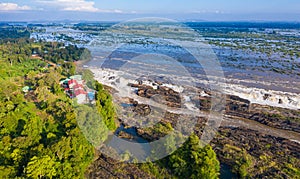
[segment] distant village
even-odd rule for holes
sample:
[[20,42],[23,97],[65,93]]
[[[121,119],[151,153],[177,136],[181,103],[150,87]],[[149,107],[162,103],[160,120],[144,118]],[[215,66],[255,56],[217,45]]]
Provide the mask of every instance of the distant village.
[[95,91],[91,89],[86,86],[84,80],[83,80],[81,75],[75,75],[59,82],[62,88],[64,88],[65,93],[72,99],[76,98],[78,104],[95,103]]

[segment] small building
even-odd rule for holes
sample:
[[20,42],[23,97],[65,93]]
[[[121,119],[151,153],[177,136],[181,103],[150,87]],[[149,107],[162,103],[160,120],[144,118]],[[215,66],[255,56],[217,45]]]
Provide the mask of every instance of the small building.
[[89,100],[92,101],[96,100],[95,99],[95,92],[88,92],[88,96],[87,94]]
[[73,79],[70,79],[68,82],[69,89],[70,88],[72,88],[76,85],[78,85],[77,81]]
[[69,78],[77,81],[78,84],[83,84],[83,82],[82,75],[73,75],[75,76],[70,76]]
[[67,79],[60,81],[60,85],[65,89],[65,88],[69,88],[68,81],[71,79]]
[[22,90],[24,93],[28,93],[30,89],[30,87],[28,86],[26,86],[22,88]]
[[75,97],[76,96],[78,104],[82,104],[86,102],[87,92],[82,89],[75,89],[74,92]]
[[80,104],[86,103],[88,100],[93,101],[94,101],[95,97],[95,92],[93,92],[87,93],[85,89],[81,75],[74,75],[67,79],[60,81],[60,85],[64,88],[65,93],[71,98],[77,98],[77,102]]
[[76,89],[84,89],[83,85],[82,84],[78,84],[78,83],[74,85],[73,88]]

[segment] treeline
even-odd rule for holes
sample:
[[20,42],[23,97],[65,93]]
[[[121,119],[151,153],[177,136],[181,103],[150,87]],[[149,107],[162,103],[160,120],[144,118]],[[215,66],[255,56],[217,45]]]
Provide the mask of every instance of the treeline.
[[73,62],[81,60],[90,60],[91,56],[90,52],[84,48],[80,48],[75,45],[66,45],[61,42],[44,42],[46,41],[35,42],[34,39],[30,39],[30,33],[25,27],[21,28],[21,27],[17,28],[8,26],[7,28],[6,26],[2,27],[0,25],[0,43],[4,45],[0,48],[0,57],[5,58],[12,61],[16,60],[21,61],[27,56],[35,55],[54,63],[59,63],[61,64],[65,62]]
[[90,31],[97,32],[106,30],[116,24],[117,23],[110,22],[112,23],[83,23],[75,24],[72,28],[76,30],[86,31]]
[[87,60],[91,58],[89,51],[84,48],[80,48],[75,45],[71,45],[65,46],[64,43],[54,42],[43,42],[38,46],[34,46],[32,50],[32,53],[36,54],[42,57],[43,59],[51,61],[55,63],[63,63],[64,61],[73,62],[81,60]]
[[2,27],[0,24],[0,40],[1,42],[8,41],[14,41],[16,39],[21,39],[19,38],[28,39],[30,38],[30,33],[28,29],[24,27],[15,27],[3,24]]
[[[28,71],[28,69],[36,70],[40,68],[47,70],[50,62],[54,63],[63,68],[59,69],[62,74],[66,76],[74,75],[76,67],[72,60],[68,59],[65,60],[61,58],[58,62],[54,59],[50,58],[52,55],[52,53],[48,54],[49,55],[46,60],[42,53],[39,56],[38,51],[36,53],[36,49],[43,49],[48,47],[50,42],[37,43],[32,40],[19,39],[14,42],[5,42],[0,45],[0,57],[2,64],[0,71],[0,77],[4,78],[13,76],[15,72],[15,74],[19,74],[23,71]],[[60,51],[59,52],[57,48],[53,48],[53,53],[60,53],[60,56],[64,57],[68,57],[68,54],[72,53],[71,51],[78,49],[74,47],[69,47],[66,49],[73,49],[68,51]],[[35,65],[32,65],[37,61],[42,62]],[[32,54],[37,54],[37,56],[32,56]],[[21,68],[23,69],[18,69]]]

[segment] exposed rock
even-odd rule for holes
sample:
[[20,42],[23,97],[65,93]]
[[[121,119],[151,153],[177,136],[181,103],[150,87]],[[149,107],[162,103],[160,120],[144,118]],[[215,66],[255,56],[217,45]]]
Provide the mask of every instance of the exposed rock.
[[[225,145],[233,146],[237,151],[244,150],[250,155],[253,161],[250,172],[252,178],[263,178],[265,175],[271,178],[276,177],[287,178],[286,173],[281,170],[285,168],[286,163],[290,163],[289,158],[295,158],[296,162],[292,163],[300,166],[300,144],[280,137],[275,137],[265,133],[248,129],[243,127],[219,127],[218,134],[211,143],[220,161],[230,166],[236,165],[236,159],[228,157],[228,151],[224,150]],[[226,100],[226,116],[232,116],[240,119],[249,119],[274,128],[300,132],[300,111],[272,107],[255,104],[250,104],[249,101],[236,96],[227,95]],[[93,174],[90,173],[89,178],[151,178],[148,173],[145,173],[134,166],[130,164],[123,165],[110,160],[101,155],[93,165]],[[180,94],[169,88],[160,85],[157,90],[152,87],[140,84],[135,84],[130,86],[137,88],[137,93],[140,97],[151,98],[155,100],[157,95],[162,99],[162,103],[172,107],[181,107],[181,101]],[[199,95],[191,97],[191,101],[195,103],[198,108],[203,111],[209,111],[211,107],[211,92],[205,90],[205,95]],[[137,134],[143,138],[149,141],[157,140],[166,135],[152,128],[143,129],[137,127]],[[140,116],[148,116],[151,112],[151,108],[147,105],[141,104],[131,99],[126,99],[126,103],[133,104],[132,110]],[[171,124],[174,128],[179,120],[184,126],[184,116],[166,112],[161,122]],[[199,136],[201,136],[206,123],[208,119],[202,118],[196,118],[197,123],[193,130]],[[119,136],[123,138],[132,139],[130,134],[120,132]],[[125,171],[116,172],[118,169]],[[267,159],[264,158],[266,155]]]
[[[282,138],[275,137],[268,135],[260,134],[259,132],[243,128],[225,127],[221,127],[219,130],[219,134],[212,142],[213,147],[216,152],[218,157],[221,162],[231,166],[235,165],[235,161],[227,157],[229,156],[228,151],[225,151],[224,148],[227,144],[238,149],[245,149],[248,154],[252,156],[253,164],[251,171],[251,177],[256,178],[262,178],[262,176],[274,177],[278,178],[284,178],[286,174],[278,169],[281,168],[285,168],[285,164],[289,163],[289,158],[293,157],[297,159],[296,163],[292,163],[296,166],[300,166],[300,144],[295,142],[290,141]],[[270,165],[271,162],[275,162],[276,165]],[[264,156],[265,156],[269,159],[267,161]],[[261,171],[262,167],[265,170]]]
[[151,109],[149,105],[139,104],[137,104],[134,109],[133,112],[137,113],[139,116],[146,116],[150,114],[151,113]]
[[98,154],[98,157],[88,169],[86,173],[85,177],[91,179],[100,179],[115,178],[134,179],[145,178],[154,179],[155,177],[146,172],[145,172],[137,167],[136,165],[132,164],[119,162],[105,156],[106,155]]
[[153,89],[151,86],[133,84],[130,86],[133,87],[138,88],[137,93],[140,97],[151,98],[157,95],[159,95],[160,102],[170,107],[180,107],[181,105],[181,98],[179,93],[175,91],[170,88],[163,86],[159,86],[158,89]]
[[118,135],[118,137],[126,139],[133,139],[133,136],[123,131],[121,131]]

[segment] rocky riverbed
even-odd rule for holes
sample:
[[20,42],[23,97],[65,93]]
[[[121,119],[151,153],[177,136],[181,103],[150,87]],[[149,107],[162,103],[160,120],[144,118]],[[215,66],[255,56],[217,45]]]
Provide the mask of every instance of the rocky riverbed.
[[[300,111],[296,110],[273,107],[256,104],[252,104],[247,100],[231,95],[226,95],[226,105],[224,118],[215,138],[210,142],[216,152],[220,162],[229,166],[232,171],[238,174],[243,166],[252,178],[262,178],[266,176],[274,178],[288,178],[296,167],[299,169],[300,163],[300,137],[299,133],[300,119]],[[184,119],[185,113],[179,110],[173,110],[182,106],[182,99],[179,93],[170,88],[163,86],[154,89],[153,87],[141,84],[130,84],[130,87],[135,88],[135,92],[138,97],[155,100],[153,97],[158,95],[165,100],[157,101],[170,108],[163,109],[167,110],[156,125],[151,127],[135,127],[136,133],[134,134],[148,141],[154,141],[168,134],[168,129],[175,126],[177,122]],[[150,173],[145,173],[133,165],[115,162],[111,163],[104,156],[100,156],[95,162],[92,167],[91,172],[88,176],[98,176],[100,179],[100,173],[106,176],[111,177],[140,178],[151,178]],[[196,116],[197,123],[193,130],[200,138],[207,121],[205,113],[209,111],[211,102],[210,91],[202,91],[201,93],[207,95],[199,95],[189,100],[201,101],[194,106],[204,112],[202,116]],[[114,103],[125,104],[122,108],[133,113],[138,116],[146,116],[151,113],[152,107],[144,101],[128,97],[126,98],[118,98]],[[129,140],[134,140],[135,136],[129,133],[123,131],[119,133],[119,137]],[[97,166],[102,167],[104,164],[110,166],[103,170],[98,171]],[[130,128],[133,123],[123,122],[124,127]],[[115,168],[120,165],[123,166],[122,171],[118,172]],[[126,176],[122,176],[123,170],[127,172]],[[118,90],[111,90],[112,93],[118,93]],[[128,167],[134,168],[127,170]]]

